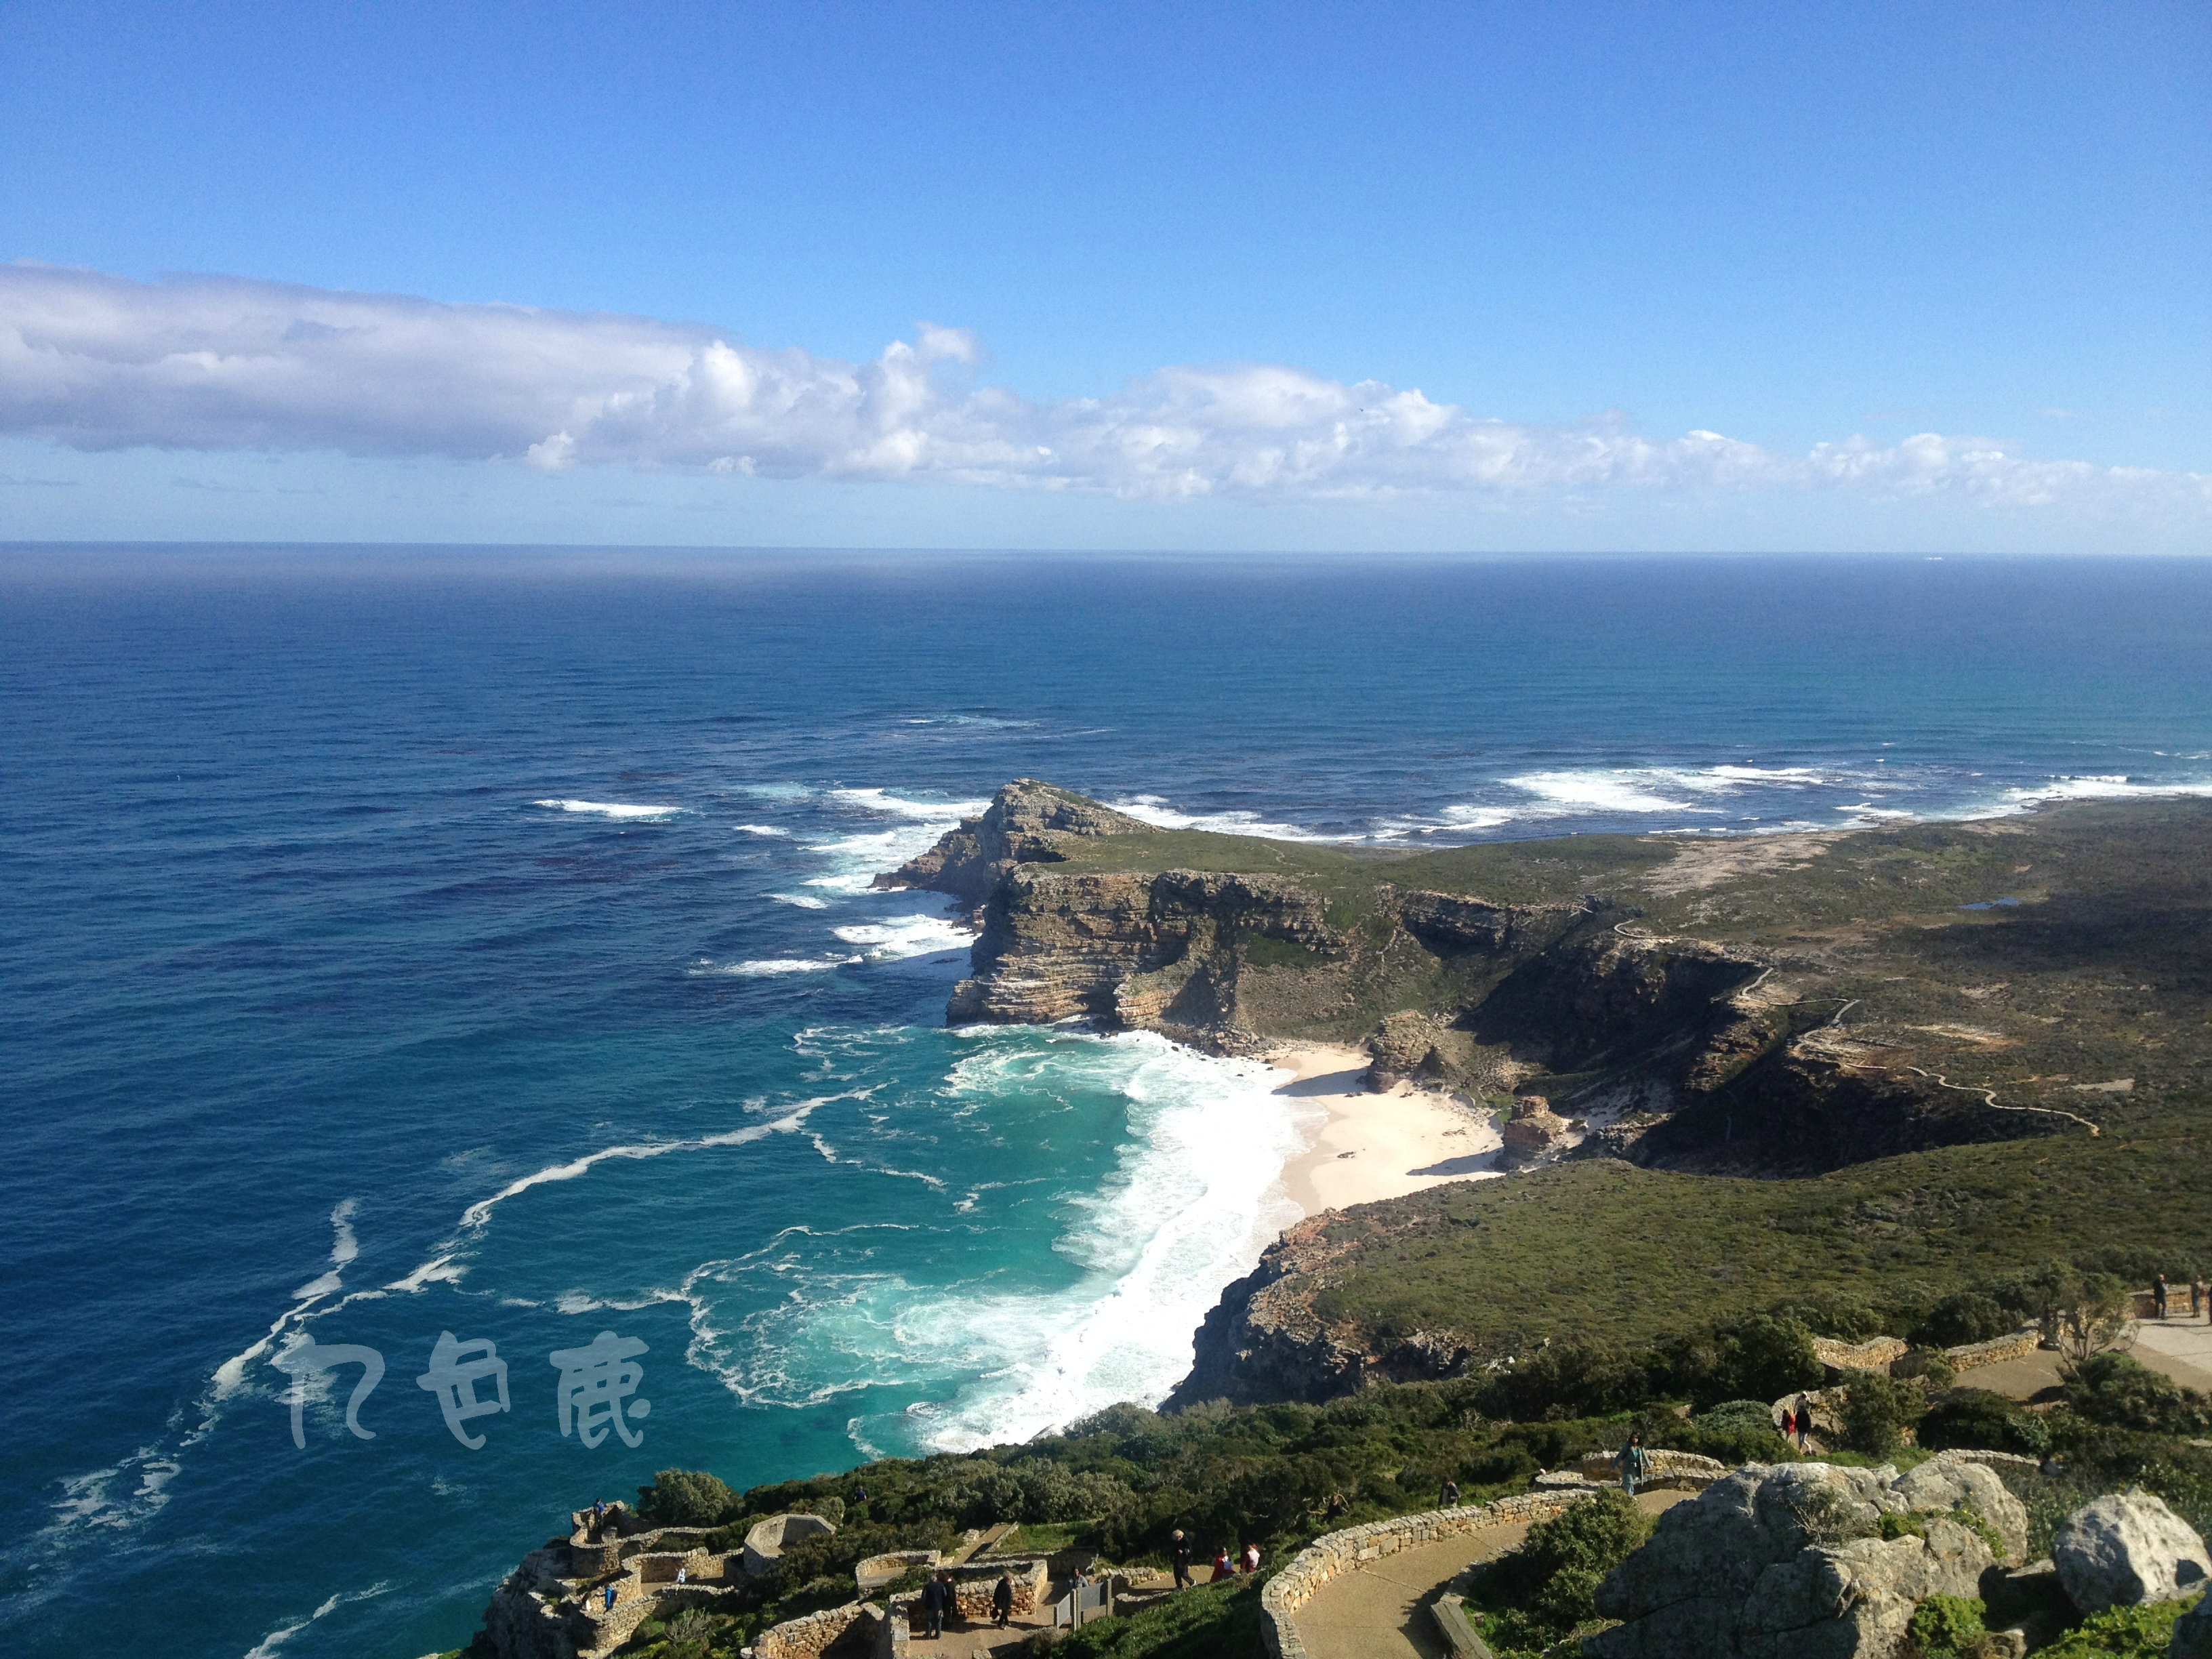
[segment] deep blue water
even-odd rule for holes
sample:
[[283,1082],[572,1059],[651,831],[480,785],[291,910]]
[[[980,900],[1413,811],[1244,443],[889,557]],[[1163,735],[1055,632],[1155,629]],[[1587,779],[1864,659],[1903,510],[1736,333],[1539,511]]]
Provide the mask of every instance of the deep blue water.
[[[0,1444],[7,1628],[23,1654],[76,1653],[84,1639],[167,1656],[414,1655],[464,1641],[497,1577],[578,1503],[623,1494],[665,1465],[709,1465],[739,1484],[845,1466],[865,1455],[1014,1437],[1176,1379],[1198,1316],[1287,1216],[1272,1177],[1301,1132],[1255,1069],[1071,1031],[945,1032],[939,1022],[963,941],[933,900],[865,887],[1011,775],[1037,775],[1177,821],[1405,842],[1589,830],[1712,834],[2025,808],[2041,799],[2212,786],[2212,562],[1860,559],[1331,562],[22,550],[0,555],[0,1046],[7,1104],[0,1183]],[[646,1341],[641,1445],[562,1437],[550,1355],[609,1331]],[[483,1449],[458,1444],[416,1378],[442,1330],[507,1360],[513,1410],[470,1423]],[[295,1449],[276,1357],[303,1340],[374,1346],[389,1364],[352,1437],[341,1410],[356,1372],[307,1408]]]

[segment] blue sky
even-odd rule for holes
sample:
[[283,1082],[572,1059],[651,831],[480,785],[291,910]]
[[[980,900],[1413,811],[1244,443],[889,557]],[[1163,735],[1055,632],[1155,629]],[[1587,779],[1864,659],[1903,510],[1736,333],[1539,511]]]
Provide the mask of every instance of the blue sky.
[[275,538],[1161,547],[2200,549],[2211,548],[2212,12],[2203,6],[327,6],[2,3],[0,262],[0,538]]

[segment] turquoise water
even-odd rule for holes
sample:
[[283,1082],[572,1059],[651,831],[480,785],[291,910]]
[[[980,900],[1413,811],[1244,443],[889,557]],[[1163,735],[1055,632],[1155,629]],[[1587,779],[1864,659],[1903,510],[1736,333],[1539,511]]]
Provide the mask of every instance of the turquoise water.
[[[1402,843],[1600,830],[1702,835],[2022,809],[2049,799],[2212,788],[2212,566],[2183,562],[1771,560],[1387,564],[112,550],[0,556],[8,1101],[0,1227],[15,1292],[0,1309],[9,1629],[28,1654],[76,1652],[87,1635],[164,1655],[417,1654],[465,1640],[495,1580],[576,1503],[623,1494],[665,1465],[709,1465],[739,1484],[1030,1433],[1120,1397],[1156,1397],[1182,1373],[1197,1318],[1289,1216],[1273,1181],[1308,1128],[1254,1067],[1067,1030],[947,1032],[939,1022],[965,937],[933,898],[866,887],[1012,775],[1043,775],[1168,821]],[[645,1341],[640,1446],[562,1436],[550,1355],[608,1331]],[[465,1449],[416,1382],[441,1331],[498,1345],[513,1409],[475,1419]],[[347,1432],[351,1374],[307,1407],[295,1449],[277,1358],[305,1339],[374,1347],[389,1369]]]

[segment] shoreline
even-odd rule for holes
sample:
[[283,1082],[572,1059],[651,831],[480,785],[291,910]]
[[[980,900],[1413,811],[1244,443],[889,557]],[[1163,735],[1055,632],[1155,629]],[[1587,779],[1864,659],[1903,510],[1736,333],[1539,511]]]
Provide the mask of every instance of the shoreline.
[[1386,1093],[1368,1092],[1360,1081],[1370,1060],[1362,1049],[1327,1043],[1284,1043],[1265,1054],[1265,1063],[1291,1076],[1270,1092],[1326,1109],[1328,1120],[1305,1150],[1285,1163],[1280,1179],[1286,1196],[1308,1219],[1324,1212],[1403,1195],[1453,1181],[1494,1178],[1503,1173],[1495,1166],[1502,1139],[1489,1114],[1479,1111],[1462,1099],[1400,1084]]

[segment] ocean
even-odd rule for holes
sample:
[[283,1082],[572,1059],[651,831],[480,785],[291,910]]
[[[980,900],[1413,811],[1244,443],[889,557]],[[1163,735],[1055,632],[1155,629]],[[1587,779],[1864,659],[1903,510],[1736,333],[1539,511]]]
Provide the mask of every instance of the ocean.
[[[868,886],[1016,775],[1042,776],[1166,823],[1401,846],[1602,831],[1709,836],[2014,811],[2068,799],[2212,790],[2212,562],[1863,558],[1375,561],[377,549],[0,549],[5,1111],[0,1604],[19,1653],[63,1656],[92,1644],[186,1659],[420,1655],[464,1643],[499,1577],[591,1498],[631,1496],[662,1467],[708,1467],[740,1486],[896,1455],[1022,1438],[1120,1399],[1157,1400],[1182,1372],[1200,1316],[1290,1218],[1278,1174],[1315,1127],[1257,1066],[1067,1028],[948,1031],[941,1014],[969,938],[938,899]],[[443,1335],[503,1364],[508,1407],[447,1421],[432,1353]],[[631,1349],[640,1374],[617,1423],[568,1389],[602,1332]],[[295,1444],[289,1359],[307,1344],[373,1350],[386,1369],[347,1425],[360,1364],[307,1374]]]

